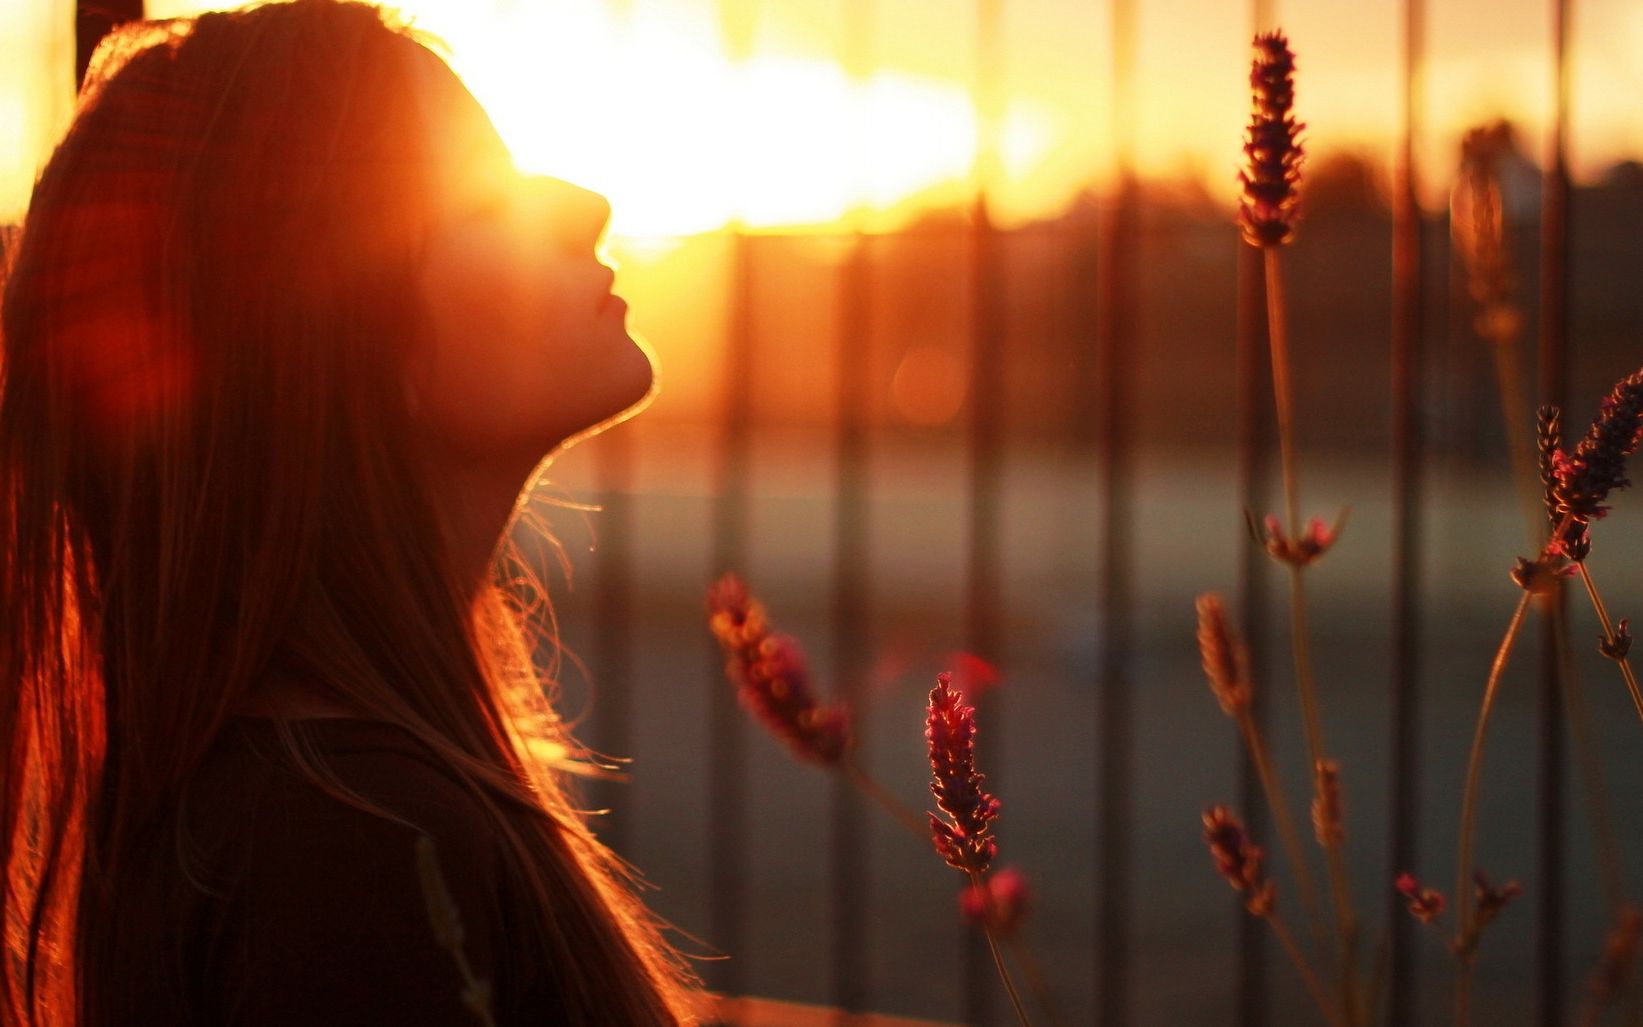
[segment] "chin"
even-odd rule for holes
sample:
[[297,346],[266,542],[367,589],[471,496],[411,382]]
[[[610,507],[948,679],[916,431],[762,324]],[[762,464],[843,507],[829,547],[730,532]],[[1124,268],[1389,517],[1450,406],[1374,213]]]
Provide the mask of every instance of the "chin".
[[642,337],[632,334],[631,364],[625,364],[619,371],[623,387],[612,390],[608,402],[592,424],[571,434],[555,447],[554,454],[635,416],[654,402],[661,389],[661,377],[653,349]]

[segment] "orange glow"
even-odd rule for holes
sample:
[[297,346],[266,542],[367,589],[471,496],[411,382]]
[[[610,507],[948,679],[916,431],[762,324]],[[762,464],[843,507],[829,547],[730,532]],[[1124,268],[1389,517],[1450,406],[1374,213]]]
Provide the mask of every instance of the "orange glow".
[[[961,195],[975,161],[976,131],[969,96],[961,85],[886,70],[857,83],[832,60],[758,54],[743,62],[728,57],[716,23],[657,8],[646,19],[617,19],[598,3],[539,5],[483,13],[469,3],[424,1],[411,7],[450,44],[452,64],[490,112],[520,166],[586,184],[612,198],[615,232],[633,237],[706,232],[731,223],[752,227],[828,225],[855,208],[887,213],[911,195],[937,190]],[[1020,108],[1006,115],[1009,168],[1029,164],[1044,148],[1043,118]]]
[[[495,6],[470,0],[416,0],[400,5],[415,25],[448,43],[450,63],[488,110],[521,168],[568,179],[602,192],[613,201],[613,232],[634,238],[704,233],[733,223],[756,229],[829,226],[853,210],[876,216],[880,229],[933,200],[953,202],[967,195],[976,161],[977,130],[965,84],[887,69],[856,82],[833,59],[757,53],[744,62],[728,57],[718,22],[664,5],[645,5],[644,14],[594,0]],[[1001,136],[1003,174],[1020,176],[1041,159],[1051,143],[1050,118],[1033,104],[1021,102],[1006,109]],[[191,13],[214,6],[192,0],[160,0],[149,5],[154,16]]]
[[892,379],[891,388],[897,412],[907,421],[920,426],[935,427],[948,423],[956,417],[965,399],[965,368],[958,355],[944,347],[935,345],[920,345],[912,348],[904,355]]
[[[0,0],[0,53],[7,55],[0,63],[0,223],[16,220],[25,208],[39,162],[65,130],[72,111],[72,95],[66,87],[73,74],[60,71],[74,66],[73,16],[69,7],[27,0]],[[54,91],[44,86],[61,80],[63,87]]]
[[[758,229],[837,228],[842,217],[871,231],[891,231],[924,208],[962,203],[974,187],[977,136],[971,96],[976,74],[974,9],[948,0],[906,0],[874,5],[865,58],[874,72],[856,80],[840,64],[842,5],[745,3],[746,25],[725,25],[717,0],[558,0],[547,4],[492,0],[409,0],[399,6],[416,25],[447,40],[453,65],[490,111],[521,166],[574,180],[611,196],[617,235],[656,238],[708,231],[731,224]],[[1083,187],[1108,181],[1113,170],[1110,25],[1103,6],[1023,2],[1005,3],[999,173],[991,184],[994,214],[1002,225],[1054,215]],[[1133,122],[1134,163],[1143,176],[1197,177],[1220,202],[1231,203],[1246,101],[1248,14],[1243,4],[1139,4]],[[1535,157],[1549,113],[1550,72],[1542,19],[1506,16],[1480,0],[1456,0],[1432,9],[1420,151],[1426,201],[1441,207],[1461,135],[1469,126],[1503,116],[1517,122]],[[1282,13],[1302,61],[1298,109],[1315,155],[1346,148],[1386,160],[1397,127],[1398,36],[1395,7],[1319,0]],[[34,169],[67,120],[73,44],[69,0],[0,0],[0,45],[16,57],[0,74],[0,218],[20,212]],[[1616,3],[1578,18],[1571,44],[1573,171],[1589,180],[1614,161],[1643,152],[1643,127],[1629,101],[1643,86],[1635,55],[1643,41],[1643,12]],[[227,5],[206,0],[147,0],[149,16],[166,17]]]

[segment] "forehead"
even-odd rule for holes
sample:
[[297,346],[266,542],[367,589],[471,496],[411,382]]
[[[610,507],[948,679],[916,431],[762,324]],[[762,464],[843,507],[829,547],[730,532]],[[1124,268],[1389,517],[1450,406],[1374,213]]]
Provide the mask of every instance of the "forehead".
[[471,166],[476,162],[512,164],[508,150],[484,109],[443,60],[424,46],[408,47],[409,75],[413,102],[427,131],[434,164],[454,170]]

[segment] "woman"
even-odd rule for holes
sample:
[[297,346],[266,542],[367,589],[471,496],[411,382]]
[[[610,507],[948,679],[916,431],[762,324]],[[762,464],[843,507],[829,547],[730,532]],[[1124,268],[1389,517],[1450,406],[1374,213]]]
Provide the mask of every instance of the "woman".
[[569,802],[550,759],[568,746],[532,660],[539,597],[504,541],[534,469],[559,448],[638,409],[654,379],[595,251],[610,211],[602,198],[559,181],[518,175],[482,110],[437,57],[370,7],[331,0],[298,1],[119,30],[99,51],[71,128],[40,177],[6,279],[0,377],[0,846],[7,947],[0,1022],[24,1024],[676,1023],[686,1019],[687,971]]

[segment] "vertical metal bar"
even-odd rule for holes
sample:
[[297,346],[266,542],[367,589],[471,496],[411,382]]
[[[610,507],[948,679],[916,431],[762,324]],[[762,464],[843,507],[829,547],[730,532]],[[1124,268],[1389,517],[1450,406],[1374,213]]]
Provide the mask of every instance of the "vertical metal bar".
[[[745,725],[730,690],[723,686],[722,659],[715,649],[710,702],[709,839],[711,943],[731,958],[712,963],[708,984],[729,995],[746,994],[747,781]],[[729,316],[720,444],[720,479],[714,519],[713,556],[717,572],[746,570],[754,337],[752,243],[738,214],[727,230],[730,248]],[[757,12],[756,0],[719,0],[720,26],[728,57],[736,67],[744,67],[751,53]]]
[[[851,239],[840,285],[836,340],[837,368],[836,506],[833,612],[833,647],[838,699],[858,710],[863,707],[869,616],[867,488],[871,254],[858,207],[850,213]],[[869,843],[860,796],[843,774],[833,774],[831,848],[833,1003],[842,1010],[859,1013],[868,1007],[871,940],[869,929]],[[842,62],[856,89],[866,85],[872,0],[845,0]],[[865,750],[864,720],[856,722],[858,752]],[[853,128],[865,134],[863,124]]]
[[[710,895],[709,921],[712,945],[731,958],[710,963],[710,986],[731,995],[744,995],[747,820],[746,746],[743,720],[730,689],[725,686],[722,657],[715,647],[711,654],[709,747],[712,754],[708,776]],[[716,572],[745,569],[748,512],[753,342],[751,308],[752,275],[750,241],[738,225],[729,231],[731,251],[730,324],[726,358],[719,461],[719,485],[714,513],[713,558]]]
[[1133,169],[1133,93],[1136,21],[1131,0],[1113,0],[1111,92],[1116,180],[1103,205],[1103,229],[1098,239],[1097,355],[1101,418],[1102,539],[1100,608],[1104,625],[1097,710],[1100,757],[1098,769],[1097,908],[1098,966],[1096,1008],[1101,1027],[1119,1027],[1130,1020],[1129,937],[1131,873],[1133,728],[1129,673],[1133,645],[1131,564],[1132,560],[1131,405],[1138,338],[1135,326],[1136,269],[1139,265],[1136,205],[1140,200]]
[[[1392,676],[1390,709],[1391,787],[1389,838],[1390,867],[1396,873],[1415,866],[1419,809],[1418,762],[1420,691],[1419,670],[1421,593],[1419,512],[1422,492],[1421,471],[1423,445],[1421,425],[1425,306],[1422,216],[1417,195],[1415,141],[1418,131],[1425,16],[1423,0],[1403,0],[1402,132],[1395,163],[1392,255],[1393,273],[1391,361],[1393,480]],[[1386,1022],[1400,1026],[1412,1023],[1416,967],[1412,955],[1412,921],[1401,907],[1400,897],[1388,890],[1390,988]]]
[[[1272,413],[1268,356],[1264,263],[1260,252],[1231,231],[1237,249],[1236,411],[1238,454],[1238,498],[1241,509],[1260,513],[1268,502],[1271,483]],[[1253,688],[1249,714],[1263,736],[1270,718],[1265,673],[1269,563],[1264,552],[1250,542],[1242,523],[1238,527],[1238,600],[1241,628],[1248,646]],[[1267,1022],[1269,1005],[1267,925],[1246,913],[1241,901],[1231,904],[1238,925],[1237,1018],[1238,1027],[1259,1027]],[[1247,748],[1240,746],[1238,764],[1239,803],[1252,837],[1263,845],[1266,831],[1265,801],[1253,759]],[[1251,7],[1251,35],[1273,28],[1270,0],[1253,0]]]
[[[1561,1021],[1565,985],[1563,967],[1564,894],[1564,710],[1559,694],[1559,662],[1556,646],[1557,626],[1567,615],[1562,594],[1556,595],[1542,634],[1542,674],[1538,696],[1539,738],[1538,839],[1537,843],[1538,883],[1536,946],[1536,1022],[1549,1027]],[[1569,95],[1567,60],[1568,0],[1552,0],[1553,100],[1549,158],[1543,180],[1541,225],[1540,310],[1538,366],[1540,401],[1566,408],[1568,388],[1568,283],[1567,279],[1569,186],[1566,160]]]
[[[596,471],[602,506],[595,555],[596,592],[593,599],[594,617],[591,641],[595,683],[594,724],[601,751],[624,759],[632,755],[633,568],[632,519],[633,441],[630,428],[620,428],[604,435],[598,442]],[[600,839],[623,856],[630,856],[631,826],[617,787],[606,786],[599,789],[599,805],[607,810]]]
[[83,81],[92,55],[104,36],[113,28],[129,21],[140,20],[144,17],[144,0],[79,0],[76,4],[76,84]]
[[[970,333],[968,557],[966,587],[966,636],[969,652],[995,664],[1001,663],[999,502],[1002,465],[1003,389],[1003,284],[998,232],[993,227],[988,194],[997,168],[1003,0],[977,0],[976,103],[978,126],[975,194],[972,206],[970,259],[972,296]],[[967,932],[963,961],[966,1022],[986,1022],[994,976],[981,932]],[[998,692],[972,697],[985,728],[977,743],[987,751],[982,759],[995,786],[1002,779],[1001,740],[1004,709]]]
[[[844,273],[839,345],[839,374],[833,630],[839,700],[860,710],[865,693],[869,583],[867,564],[866,465],[868,444],[866,422],[868,330],[867,306],[871,258],[867,236],[857,233]],[[869,851],[860,796],[844,775],[833,775],[832,888],[834,1003],[852,1013],[866,1008],[868,971]],[[865,744],[861,721],[857,722],[857,745]]]

